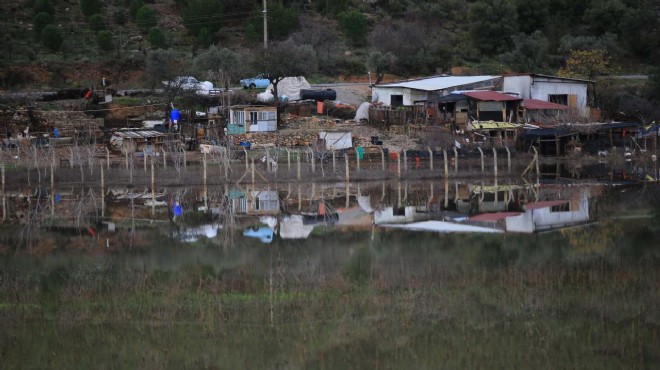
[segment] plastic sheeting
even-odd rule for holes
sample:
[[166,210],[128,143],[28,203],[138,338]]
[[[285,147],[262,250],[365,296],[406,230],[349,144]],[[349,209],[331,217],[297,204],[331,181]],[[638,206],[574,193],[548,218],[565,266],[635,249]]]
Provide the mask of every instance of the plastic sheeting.
[[369,109],[371,105],[371,103],[365,102],[360,105],[356,111],[355,120],[357,122],[361,122],[359,121],[364,120],[368,121],[369,117]]
[[[286,77],[278,83],[278,95],[280,98],[284,96],[288,97],[289,101],[301,100],[301,89],[311,89],[311,86],[303,76],[298,77]],[[273,86],[271,83],[266,90],[268,92],[273,92]]]

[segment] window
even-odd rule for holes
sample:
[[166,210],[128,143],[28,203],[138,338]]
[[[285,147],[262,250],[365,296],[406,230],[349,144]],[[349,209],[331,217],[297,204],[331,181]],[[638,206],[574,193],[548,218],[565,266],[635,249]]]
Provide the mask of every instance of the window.
[[568,95],[566,94],[549,94],[548,97],[548,101],[553,103],[565,105],[568,105]]
[[251,111],[250,114],[250,120],[251,124],[257,124],[258,118],[258,112],[254,111]]
[[403,106],[403,95],[391,95],[391,101],[390,105],[393,106]]
[[566,212],[570,211],[569,203],[568,202],[558,205],[552,206],[550,211],[553,212]]
[[276,118],[276,112],[270,111],[262,111],[260,112],[259,113],[258,118],[260,121],[265,120],[275,120]]

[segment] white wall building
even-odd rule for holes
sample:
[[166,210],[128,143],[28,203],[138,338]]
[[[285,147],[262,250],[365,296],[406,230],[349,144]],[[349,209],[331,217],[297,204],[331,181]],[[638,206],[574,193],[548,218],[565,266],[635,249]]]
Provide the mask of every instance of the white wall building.
[[482,89],[493,90],[501,81],[501,76],[433,76],[433,77],[389,83],[375,85],[372,89],[372,103],[380,103],[386,106],[407,106],[412,105],[417,101],[424,101],[429,99],[434,96],[443,96],[457,90],[465,90]]
[[530,203],[524,206],[525,212],[517,216],[508,217],[505,219],[507,232],[515,232],[530,233],[575,225],[589,221],[589,208],[588,191],[582,191],[578,200],[571,201],[567,200],[541,201],[543,202]]
[[590,111],[588,107],[588,85],[594,81],[535,74],[518,74],[516,75],[507,75],[503,77],[503,84],[502,91],[505,93],[516,93],[520,99],[535,99],[559,104],[566,105],[576,110],[581,117],[589,117]]

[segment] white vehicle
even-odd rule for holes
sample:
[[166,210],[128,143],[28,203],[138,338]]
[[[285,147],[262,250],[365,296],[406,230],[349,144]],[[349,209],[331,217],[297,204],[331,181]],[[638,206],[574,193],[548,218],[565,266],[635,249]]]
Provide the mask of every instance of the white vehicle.
[[209,90],[213,89],[213,84],[207,80],[202,82],[191,76],[180,76],[168,81],[162,81],[164,86],[170,88],[186,90],[193,90],[200,94],[208,94]]

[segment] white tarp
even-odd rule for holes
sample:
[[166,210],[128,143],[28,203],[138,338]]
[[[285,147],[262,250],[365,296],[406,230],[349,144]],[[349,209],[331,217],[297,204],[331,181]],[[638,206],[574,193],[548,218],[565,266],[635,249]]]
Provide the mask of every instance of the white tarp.
[[365,102],[360,105],[356,111],[355,120],[357,122],[361,122],[359,121],[364,120],[368,121],[369,117],[369,109],[371,105],[371,103]]
[[[300,90],[305,89],[311,89],[311,86],[303,76],[297,77],[286,77],[278,83],[278,89],[277,93],[280,98],[284,96],[288,97],[289,101],[300,100],[301,96]],[[273,86],[271,83],[265,91],[273,91]]]
[[352,133],[348,131],[341,131],[331,132],[321,131],[318,138],[325,141],[325,150],[338,150],[345,149],[353,147],[352,138]]
[[309,237],[314,228],[314,225],[304,225],[302,215],[290,215],[282,218],[280,225],[280,237],[283,239],[305,239]]

